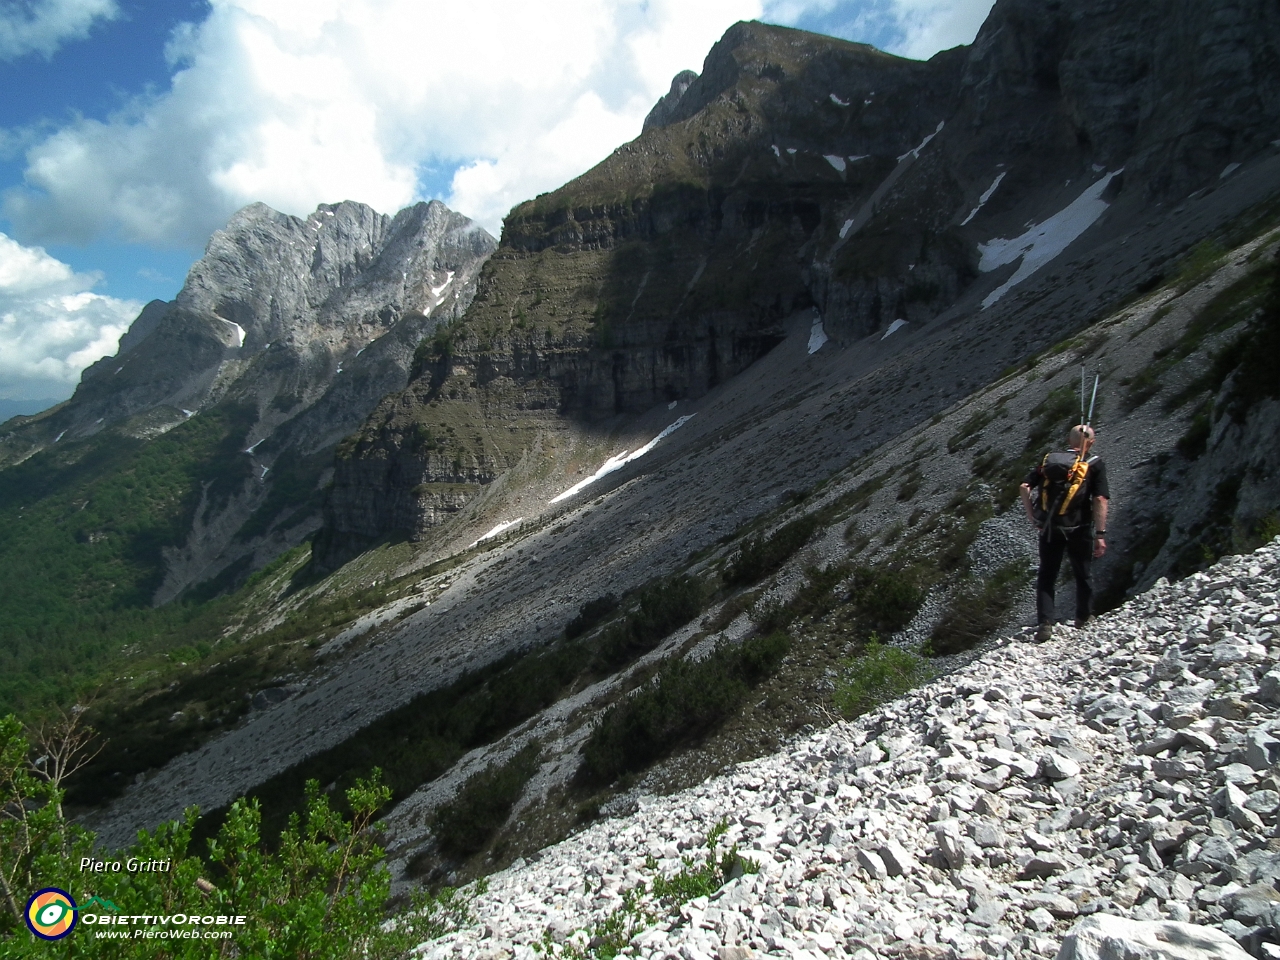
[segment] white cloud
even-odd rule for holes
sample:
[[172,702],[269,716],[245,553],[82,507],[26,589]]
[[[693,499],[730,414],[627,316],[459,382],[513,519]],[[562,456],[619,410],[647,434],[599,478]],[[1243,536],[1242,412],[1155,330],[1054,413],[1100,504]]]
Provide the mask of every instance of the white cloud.
[[892,14],[903,36],[901,42],[894,44],[891,52],[917,59],[926,59],[941,50],[972,42],[991,9],[995,0],[893,0]]
[[84,367],[102,357],[114,353],[119,339],[142,307],[140,302],[116,299],[91,292],[99,277],[95,274],[79,274],[40,248],[25,247],[0,232],[0,397],[64,397],[70,395]]
[[567,181],[637,134],[645,113],[681,68],[699,69],[709,47],[734,20],[760,16],[760,0],[558,0],[554,3],[478,0],[465,4],[425,4],[417,0],[355,0],[297,3],[280,0],[214,0],[209,18],[174,35],[168,51],[175,70],[170,90],[136,101],[105,122],[84,118],[28,149],[24,187],[8,192],[4,209],[20,235],[31,240],[81,242],[106,235],[152,244],[201,243],[237,208],[256,199],[296,215],[311,211],[318,202],[357,199],[391,212],[417,198],[417,171],[429,163],[460,167],[450,204],[478,218],[494,233],[510,205]]
[[467,3],[377,0],[214,0],[207,20],[176,30],[167,51],[174,72],[170,89],[138,98],[106,121],[81,118],[28,148],[24,186],[7,191],[4,209],[18,235],[31,242],[85,242],[105,236],[158,245],[201,244],[238,207],[258,199],[291,214],[308,214],[317,203],[356,198],[388,213],[420,197],[419,175],[429,168],[455,170],[446,202],[496,232],[511,205],[565,183],[638,134],[644,116],[680,69],[699,69],[709,48],[735,20],[765,17],[796,24],[808,13],[855,22],[865,9],[896,16],[908,53],[959,40],[991,3],[954,0],[476,0]]
[[96,19],[111,20],[119,14],[115,0],[36,0],[28,3],[6,3],[0,7],[0,61],[13,60],[32,52],[48,57],[52,55],[64,41],[84,39]]

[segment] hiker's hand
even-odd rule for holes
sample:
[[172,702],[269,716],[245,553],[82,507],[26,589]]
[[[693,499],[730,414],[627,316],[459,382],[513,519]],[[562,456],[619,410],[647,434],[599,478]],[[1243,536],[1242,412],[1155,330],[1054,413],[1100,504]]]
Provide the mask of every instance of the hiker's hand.
[[1093,555],[1094,559],[1099,559],[1106,553],[1106,546],[1105,539],[1097,536],[1094,541]]

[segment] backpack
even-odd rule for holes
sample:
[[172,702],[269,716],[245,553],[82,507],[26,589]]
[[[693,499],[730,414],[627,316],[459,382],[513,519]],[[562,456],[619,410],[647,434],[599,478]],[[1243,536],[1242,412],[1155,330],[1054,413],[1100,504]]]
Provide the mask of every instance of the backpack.
[[1094,457],[1083,458],[1073,450],[1047,453],[1038,470],[1040,478],[1039,490],[1032,500],[1033,513],[1038,523],[1047,531],[1052,527],[1069,532],[1088,522],[1088,499],[1083,492],[1089,468],[1098,458]]

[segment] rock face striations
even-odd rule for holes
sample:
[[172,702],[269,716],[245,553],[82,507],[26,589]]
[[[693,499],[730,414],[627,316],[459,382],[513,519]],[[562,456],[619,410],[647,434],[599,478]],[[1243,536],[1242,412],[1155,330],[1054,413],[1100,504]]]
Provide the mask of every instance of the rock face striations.
[[408,207],[392,217],[353,201],[321,206],[304,220],[256,203],[242,209],[211,240],[174,301],[149,303],[120,342],[119,352],[88,367],[73,398],[50,416],[20,426],[3,439],[10,460],[58,442],[71,443],[109,429],[143,440],[165,433],[193,417],[215,412],[227,419],[246,467],[228,480],[228,489],[205,488],[187,543],[166,550],[167,575],[155,598],[158,603],[238,562],[246,573],[316,529],[319,514],[317,487],[337,441],[356,427],[383,396],[405,386],[416,345],[440,323],[459,318],[471,301],[477,272],[496,244],[484,230],[437,201]]
[[[1273,838],[1280,827],[1280,606],[1279,540],[1251,555],[1231,558],[1174,586],[1164,582],[1091,626],[1038,646],[1016,637],[964,668],[850,723],[841,723],[677,795],[643,798],[632,816],[603,822],[490,878],[474,904],[475,924],[420,948],[424,956],[538,956],[546,937],[582,949],[596,936],[629,928],[631,954],[638,957],[914,957],[935,960],[989,957],[1270,957],[1280,942],[1280,856]],[[712,894],[672,906],[653,896],[653,879],[686,870],[718,823],[728,827],[716,842],[718,856],[734,844],[758,869],[731,879]]]
[[[812,310],[825,338],[844,348],[882,338],[908,324],[922,337],[954,336],[962,325],[972,351],[1007,319],[1033,351],[1153,281],[1188,241],[1172,210],[1185,200],[1228,185],[1267,160],[1279,117],[1275,8],[1243,0],[1222,4],[1001,0],[971,47],[948,50],[923,63],[893,57],[868,47],[759,23],[737,23],[709,53],[700,76],[682,73],[646,120],[644,132],[583,177],[513,209],[466,318],[423,349],[406,392],[383,403],[341,454],[320,553],[332,563],[388,533],[420,538],[514,465],[545,456],[552,439],[570,428],[598,433],[656,405],[697,398],[754,362],[780,340],[785,319]],[[1069,251],[1087,277],[1069,300],[1045,290],[1058,277],[1042,267]],[[957,364],[984,363],[986,350]]]

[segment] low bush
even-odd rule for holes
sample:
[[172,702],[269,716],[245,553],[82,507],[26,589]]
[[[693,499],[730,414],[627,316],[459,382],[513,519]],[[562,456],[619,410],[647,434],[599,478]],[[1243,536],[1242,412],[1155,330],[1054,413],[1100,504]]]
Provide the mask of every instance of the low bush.
[[1030,572],[1022,562],[1012,562],[1001,567],[985,580],[971,579],[962,584],[952,597],[939,622],[933,630],[925,652],[932,656],[943,656],[970,649],[988,637],[992,631],[1000,627],[1014,606],[1017,590],[1030,580]]
[[[390,794],[374,770],[370,780],[359,779],[344,795],[350,819],[337,810],[315,780],[306,784],[304,808],[293,815],[276,848],[263,842],[259,806],[252,800],[237,799],[203,857],[193,849],[198,812],[192,807],[182,819],[140,832],[133,846],[115,853],[116,858],[170,862],[166,872],[96,873],[88,889],[111,910],[167,918],[196,909],[205,914],[248,917],[247,923],[227,926],[230,938],[211,948],[208,940],[99,939],[84,930],[72,932],[60,957],[111,958],[193,957],[394,958],[471,920],[468,901],[447,890],[435,895],[421,892],[388,924],[390,876],[371,824]],[[6,896],[0,914],[0,955],[10,959],[52,957],[50,945],[27,932],[21,902],[33,891],[80,877],[80,859],[94,854],[95,836],[64,817],[62,779],[82,760],[93,731],[77,726],[80,714],[70,714],[55,726],[36,731],[36,750],[15,716],[0,717],[0,811],[22,810],[24,816],[0,819],[0,876]],[[83,901],[88,891],[78,882],[70,888]]]
[[839,710],[847,717],[853,717],[866,712],[883,702],[896,698],[932,677],[927,664],[919,655],[900,648],[882,645],[873,633],[861,656],[840,662],[841,671],[836,681],[834,700]]
[[588,632],[603,622],[619,608],[619,600],[614,594],[610,593],[590,601],[580,607],[578,615],[565,626],[564,634],[566,639],[574,639]]
[[860,627],[867,632],[890,633],[903,629],[913,618],[923,602],[925,594],[916,571],[912,568],[866,567],[855,568],[848,599],[854,608]]
[[768,536],[756,536],[747,541],[726,568],[724,574],[724,582],[730,586],[740,586],[754,583],[777,570],[807,542],[817,528],[817,517],[806,516],[786,524]]
[[492,837],[504,824],[528,781],[537,770],[540,748],[537,744],[530,744],[505,763],[491,766],[468,780],[453,799],[436,810],[432,819],[432,827],[442,854],[456,858],[464,858],[483,849]]
[[597,652],[596,665],[598,669],[610,671],[653,649],[663,638],[691,621],[701,612],[705,594],[701,580],[686,576],[677,576],[653,582],[641,591],[637,609],[604,632]]
[[706,734],[737,709],[750,688],[775,673],[791,646],[790,636],[780,631],[749,638],[738,645],[719,644],[707,658],[695,662],[676,658],[665,663],[653,681],[606,711],[584,744],[582,772],[591,781],[607,783],[628,772],[641,770],[681,743]]

